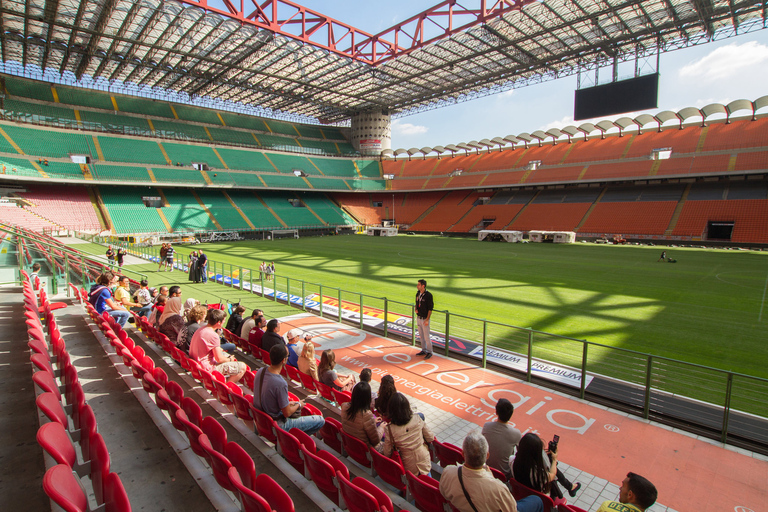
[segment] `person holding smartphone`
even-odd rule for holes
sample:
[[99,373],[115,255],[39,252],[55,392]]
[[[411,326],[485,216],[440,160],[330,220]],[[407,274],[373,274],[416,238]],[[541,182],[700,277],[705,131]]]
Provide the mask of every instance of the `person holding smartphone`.
[[581,486],[580,482],[572,484],[557,467],[558,455],[558,446],[559,436],[555,436],[545,452],[543,443],[540,437],[533,433],[528,433],[521,438],[512,467],[513,476],[516,481],[539,492],[548,494],[554,499],[564,497],[557,483],[561,484],[568,492],[570,496],[574,497]]

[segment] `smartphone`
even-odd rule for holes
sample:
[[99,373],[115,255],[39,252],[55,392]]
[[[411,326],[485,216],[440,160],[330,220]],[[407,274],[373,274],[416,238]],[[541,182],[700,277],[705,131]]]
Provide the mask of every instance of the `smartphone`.
[[553,442],[554,444],[558,444],[560,439],[559,435],[555,434],[553,438]]

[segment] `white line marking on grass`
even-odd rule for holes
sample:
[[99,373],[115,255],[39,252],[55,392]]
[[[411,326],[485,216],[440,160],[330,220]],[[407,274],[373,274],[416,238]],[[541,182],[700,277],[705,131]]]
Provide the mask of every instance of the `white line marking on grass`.
[[746,285],[733,282],[727,280],[722,278],[721,276],[732,274],[736,274],[737,275],[741,274],[758,273],[758,271],[730,271],[726,272],[722,272],[715,275],[716,279],[722,282],[730,285],[742,287],[750,288],[754,285]]
[[768,291],[768,275],[766,278],[766,282],[764,288],[763,296],[762,298],[760,311],[759,315],[758,322],[761,323],[762,314],[765,302],[766,294],[767,289]]

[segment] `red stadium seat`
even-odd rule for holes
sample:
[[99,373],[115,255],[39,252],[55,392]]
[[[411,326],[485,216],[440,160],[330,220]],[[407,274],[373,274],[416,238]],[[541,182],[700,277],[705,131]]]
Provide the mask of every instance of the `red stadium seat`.
[[73,470],[82,478],[90,473],[90,465],[88,460],[81,464],[78,460],[74,446],[67,432],[63,426],[56,422],[50,422],[41,426],[36,435],[37,442],[55,461],[58,464],[65,464]]
[[201,426],[203,417],[201,408],[194,400],[189,397],[182,397],[180,405],[182,409],[187,416],[187,418],[190,422],[199,427]]
[[201,447],[206,453],[212,469],[216,481],[224,488],[231,491],[236,492],[236,488],[229,479],[228,472],[232,465],[228,459],[220,452],[212,447],[208,438],[204,433],[198,437],[198,442]]
[[285,459],[298,471],[302,474],[305,474],[305,465],[301,455],[301,443],[295,436],[288,432],[277,426],[275,430],[279,449]]
[[316,393],[318,392],[313,379],[310,375],[300,372],[299,373],[300,381],[305,389],[311,393]]
[[312,453],[316,453],[316,444],[312,438],[307,433],[296,428],[292,428],[289,432],[291,434],[299,441],[301,445],[305,447]]
[[335,388],[331,388],[332,394],[336,403],[337,403],[340,408],[342,404],[347,402],[351,402],[351,393],[343,391],[336,390]]
[[278,427],[274,419],[267,414],[253,406],[251,408],[255,423],[258,435],[267,440],[273,443],[277,443],[277,438],[275,432]]
[[350,435],[342,430],[341,432],[342,446],[346,455],[365,468],[371,468],[371,457],[367,443],[366,443],[359,439]]
[[61,393],[58,385],[55,381],[50,373],[48,372],[39,371],[39,372],[34,373],[32,379],[35,385],[40,388],[44,392],[50,392],[54,394],[60,402],[61,400]]
[[439,491],[439,483],[433,478],[423,475],[416,477],[409,471],[405,471],[409,489],[415,500],[416,507],[423,512],[449,512],[450,510],[448,503]]
[[370,449],[370,454],[372,458],[372,466],[375,473],[385,482],[393,487],[401,493],[405,494],[407,489],[407,482],[405,472],[401,463],[391,458],[385,456],[374,449]]
[[203,457],[207,457],[207,454],[200,445],[198,441],[199,437],[203,434],[202,430],[191,422],[188,418],[184,410],[177,410],[175,414],[178,420],[183,426],[191,448],[196,455]]
[[433,440],[432,445],[439,462],[440,466],[444,468],[453,465],[460,465],[464,463],[463,451],[455,445],[448,443],[442,443],[436,439]]
[[60,402],[55,394],[50,392],[46,392],[39,395],[36,399],[37,406],[46,416],[49,420],[60,423],[63,427],[67,429],[69,428],[67,416]]
[[335,398],[333,394],[332,388],[318,381],[315,381],[314,384],[319,393],[322,398],[331,403],[335,405]]
[[544,510],[551,510],[555,508],[556,504],[551,497],[543,493],[534,490],[516,481],[514,478],[510,477],[508,482],[514,498],[520,500],[531,495],[539,496],[542,501],[544,506]]
[[252,431],[254,427],[254,422],[251,410],[251,403],[245,396],[232,394],[231,397],[234,407],[236,416],[244,422]]
[[207,416],[203,418],[200,427],[202,431],[208,438],[213,448],[223,454],[225,450],[227,442],[227,434],[224,428],[216,419],[211,416]]
[[[342,463],[328,452],[321,450],[314,454],[310,453],[303,445],[301,448],[308,473],[318,489],[337,505],[340,505],[340,497],[336,474],[339,470],[342,475],[348,479],[349,475],[348,470]],[[337,460],[341,467],[332,463],[330,457]]]
[[351,482],[340,474],[342,473],[337,473],[337,480],[341,494],[348,508],[349,512],[381,512],[381,507],[375,497],[366,491]]
[[105,479],[104,484],[104,498],[105,512],[131,512],[132,508],[128,497],[121,480],[116,473],[109,473]]
[[394,512],[394,507],[391,500],[388,495],[375,484],[361,477],[358,477],[351,481],[356,486],[368,493],[375,498],[379,506],[380,512]]
[[43,489],[47,496],[64,510],[68,512],[80,512],[89,510],[88,499],[80,483],[75,477],[70,467],[65,464],[59,464],[49,469],[45,474],[43,478]]
[[228,442],[225,451],[225,455],[237,471],[242,484],[250,489],[254,488],[256,477],[256,473],[255,464],[251,456],[238,444],[234,442]]
[[332,418],[325,418],[325,424],[315,435],[324,441],[326,445],[327,445],[333,449],[338,453],[342,453],[341,435],[342,427],[341,423],[339,421]]

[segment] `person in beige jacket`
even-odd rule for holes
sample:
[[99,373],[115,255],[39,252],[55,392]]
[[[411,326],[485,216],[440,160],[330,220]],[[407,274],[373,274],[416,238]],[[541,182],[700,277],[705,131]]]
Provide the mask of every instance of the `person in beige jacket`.
[[380,451],[382,447],[382,435],[376,420],[370,408],[371,398],[371,390],[370,385],[366,382],[360,382],[354,388],[352,392],[351,401],[342,404],[341,409],[342,429],[348,434],[362,441]]
[[399,451],[405,469],[416,475],[429,475],[431,468],[431,463],[427,443],[434,441],[434,435],[419,415],[413,414],[408,400],[406,396],[398,392],[391,397],[388,407],[388,414],[390,422],[385,431],[385,441],[382,453],[386,456],[390,456],[395,449]]

